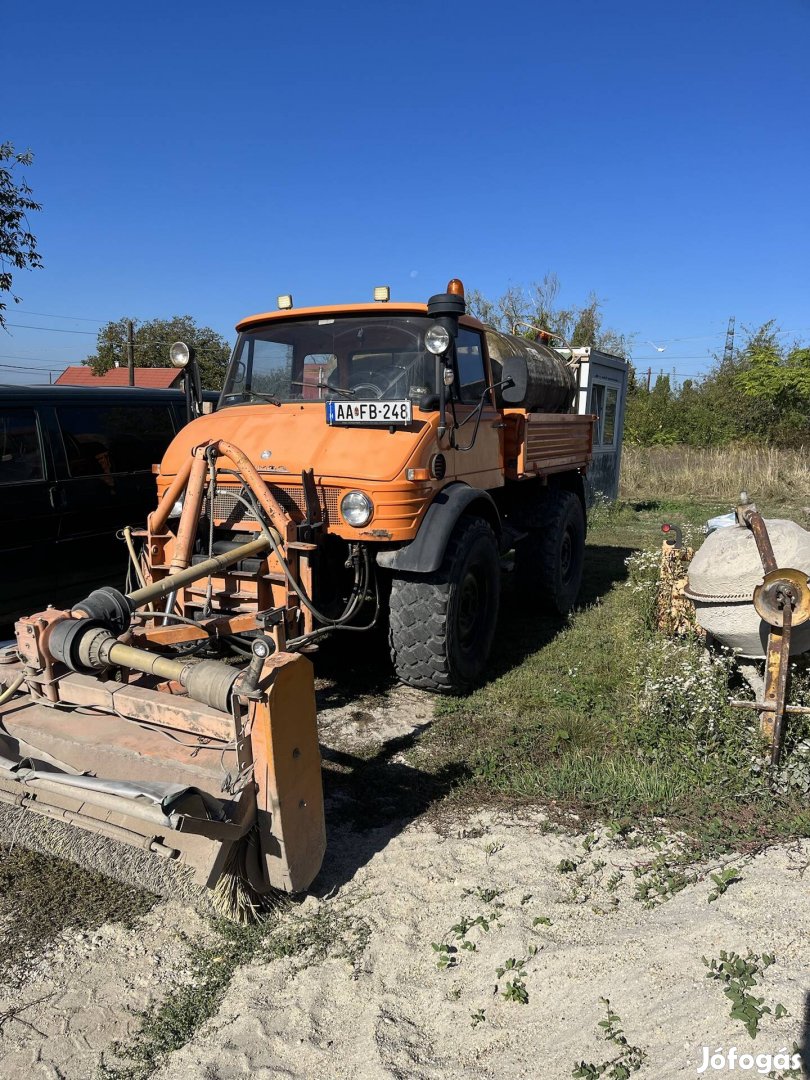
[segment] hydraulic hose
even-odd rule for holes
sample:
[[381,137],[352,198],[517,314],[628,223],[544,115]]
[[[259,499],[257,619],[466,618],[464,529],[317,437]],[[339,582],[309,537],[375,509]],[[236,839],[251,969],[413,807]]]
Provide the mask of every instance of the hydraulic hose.
[[361,585],[361,575],[359,566],[355,573],[355,580],[348,604],[342,615],[335,619],[330,618],[319,611],[293,576],[276,540],[268,529],[262,517],[257,504],[253,499],[250,490],[245,488],[249,502],[234,493],[234,497],[254,513],[264,534],[270,543],[288,582],[302,602],[318,621],[324,624],[324,628],[336,628],[342,626],[354,616],[359,608],[359,601],[365,591],[367,580],[363,580]]
[[[371,622],[363,626],[355,626],[342,624],[334,626],[324,626],[298,638],[288,639],[287,644],[288,649],[298,648],[330,632],[334,629],[345,631],[366,632],[372,629],[377,623],[379,616],[380,606],[379,582],[375,574],[374,580],[375,588],[375,612]],[[368,579],[370,573],[369,557],[367,551],[364,555]],[[358,605],[353,614],[360,609]]]
[[[147,584],[140,565],[134,546],[132,539],[132,527],[128,525],[122,529],[122,535],[125,542],[136,577],[140,587],[144,588]],[[149,610],[151,610],[151,605],[149,605]]]
[[0,695],[0,705],[11,699],[20,688],[25,680],[25,674],[20,674],[14,681],[7,686],[5,688]]
[[234,493],[234,497],[253,512],[262,529],[266,532],[273,546],[276,555],[288,581],[298,596],[318,620],[325,624],[311,633],[287,640],[287,648],[300,647],[334,630],[366,632],[372,629],[378,621],[380,605],[379,582],[375,574],[374,580],[375,590],[375,613],[370,623],[359,627],[346,625],[359,611],[371,574],[370,560],[367,549],[362,553],[365,566],[365,574],[361,577],[358,566],[352,593],[344,613],[336,620],[326,618],[317,610],[293,577],[285,560],[272,536],[267,530],[256,503],[252,500],[250,489],[245,489],[249,502],[240,495]]

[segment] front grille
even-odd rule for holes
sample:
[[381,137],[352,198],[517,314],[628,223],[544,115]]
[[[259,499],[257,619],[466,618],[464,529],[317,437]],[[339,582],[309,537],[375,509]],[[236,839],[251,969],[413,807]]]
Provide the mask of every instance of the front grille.
[[[253,522],[257,521],[255,513],[237,501],[235,495],[240,493],[241,489],[227,486],[218,486],[213,501],[213,516],[216,523],[226,528],[244,521]],[[305,519],[306,505],[303,485],[284,485],[269,482],[267,486],[273,496],[296,523]],[[318,487],[317,490],[325,522],[337,521],[340,489],[333,487]],[[207,492],[204,502],[204,513],[209,517],[211,512],[211,496]]]

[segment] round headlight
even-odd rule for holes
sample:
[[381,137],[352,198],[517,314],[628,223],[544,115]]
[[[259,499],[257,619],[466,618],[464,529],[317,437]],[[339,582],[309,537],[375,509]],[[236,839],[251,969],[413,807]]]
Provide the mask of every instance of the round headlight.
[[367,495],[359,491],[350,491],[343,498],[341,502],[341,514],[347,523],[355,527],[362,527],[370,521],[373,513],[373,504]]
[[184,342],[180,341],[171,345],[169,352],[169,357],[171,365],[176,368],[183,368],[188,365],[190,357],[190,349]]
[[425,346],[429,352],[435,355],[440,355],[448,350],[450,343],[450,335],[448,330],[439,324],[435,324],[428,329],[425,334]]

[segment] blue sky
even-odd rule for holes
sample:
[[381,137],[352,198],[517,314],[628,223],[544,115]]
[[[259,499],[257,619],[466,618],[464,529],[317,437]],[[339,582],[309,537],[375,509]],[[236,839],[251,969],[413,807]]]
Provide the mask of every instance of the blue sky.
[[810,0],[683,0],[676,4],[575,0],[553,3],[274,3],[143,2],[128,9],[92,1],[69,5],[34,1],[3,15],[2,64],[7,91],[0,137],[36,153],[28,178],[44,208],[32,221],[46,268],[14,278],[22,304],[9,307],[8,322],[50,329],[13,328],[0,339],[0,365],[0,379],[33,382],[92,352],[98,323],[126,315],[149,318],[187,312],[230,339],[240,316],[274,307],[277,293],[292,292],[298,305],[370,299],[374,284],[388,283],[397,298],[424,300],[455,275],[489,295],[556,271],[565,303],[601,296],[608,324],[636,336],[635,362],[688,374],[707,370],[712,349],[721,349],[729,314],[750,326],[770,318],[810,340],[809,255]]

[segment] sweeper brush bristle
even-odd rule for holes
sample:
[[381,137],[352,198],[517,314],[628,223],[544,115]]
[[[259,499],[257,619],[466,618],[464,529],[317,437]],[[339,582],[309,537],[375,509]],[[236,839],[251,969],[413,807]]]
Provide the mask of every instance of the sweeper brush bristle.
[[273,890],[259,894],[250,883],[247,868],[247,860],[251,845],[256,843],[253,834],[249,834],[233,845],[227,857],[221,874],[210,896],[210,903],[218,915],[231,921],[242,924],[255,923],[268,913],[278,908],[284,901],[286,894]]
[[196,883],[191,867],[157,857],[149,852],[23,809],[0,804],[0,841],[9,848],[17,844],[37,852],[67,860],[89,871],[96,872],[129,886],[171,899],[178,899],[204,914],[213,914],[237,923],[248,924],[256,922],[282,904],[286,894],[273,890],[259,894],[250,883],[247,868],[247,859],[256,840],[250,833],[233,845],[225,860],[222,872],[213,890]]
[[33,851],[67,860],[83,868],[103,875],[130,886],[168,898],[178,899],[204,912],[212,912],[211,892],[197,883],[190,868],[158,858],[148,852],[17,807],[0,805],[0,840],[7,848],[18,844]]

